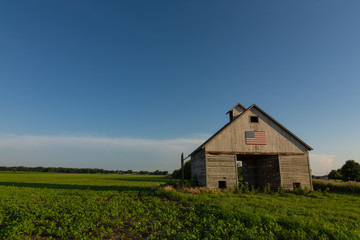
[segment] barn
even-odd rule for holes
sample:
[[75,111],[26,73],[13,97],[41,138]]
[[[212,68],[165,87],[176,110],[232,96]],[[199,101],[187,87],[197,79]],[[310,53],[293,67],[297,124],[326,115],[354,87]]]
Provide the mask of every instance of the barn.
[[311,171],[309,160],[309,152],[312,148],[265,112],[260,108],[254,104],[247,109],[239,103],[232,108],[227,112],[230,121],[189,155],[191,158],[192,176],[199,186],[215,188],[232,188],[238,185],[237,166],[242,164],[243,181],[256,188],[270,184],[272,189],[276,189],[279,187],[290,190],[297,188],[303,188],[312,189]]

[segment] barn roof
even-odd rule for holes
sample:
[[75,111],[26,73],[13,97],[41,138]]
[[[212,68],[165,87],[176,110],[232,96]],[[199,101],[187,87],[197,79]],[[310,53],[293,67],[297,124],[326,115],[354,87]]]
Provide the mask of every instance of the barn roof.
[[253,108],[255,108],[259,110],[262,113],[287,132],[291,135],[301,143],[309,149],[307,150],[313,150],[311,147],[299,138],[289,130],[273,118],[264,111],[259,107],[255,104],[252,105],[248,108],[247,109],[244,107],[239,103],[236,105],[231,109],[226,113],[228,113],[234,108],[239,105],[240,106],[246,110],[243,112],[232,121],[231,121],[226,124],[219,130],[208,139],[190,154],[188,155],[190,156],[204,148],[210,140],[211,140],[221,132],[227,127],[241,117],[244,113],[249,111]]
[[225,114],[227,114],[231,111],[238,106],[239,106],[245,110],[247,109],[244,107],[244,106],[239,103],[238,103]]

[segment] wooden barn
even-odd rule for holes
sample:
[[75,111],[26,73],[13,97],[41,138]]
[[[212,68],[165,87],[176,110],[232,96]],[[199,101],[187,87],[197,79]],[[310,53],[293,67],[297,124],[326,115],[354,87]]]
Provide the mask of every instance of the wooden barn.
[[199,186],[203,186],[215,188],[232,188],[238,185],[237,170],[237,165],[242,163],[243,178],[243,182],[247,182],[249,186],[260,187],[270,184],[272,189],[276,189],[280,187],[291,190],[297,188],[305,188],[312,189],[311,172],[308,153],[312,148],[254,104],[247,109],[240,104],[238,104],[228,111],[230,121],[194,151],[190,154],[191,158],[192,176],[197,182]]

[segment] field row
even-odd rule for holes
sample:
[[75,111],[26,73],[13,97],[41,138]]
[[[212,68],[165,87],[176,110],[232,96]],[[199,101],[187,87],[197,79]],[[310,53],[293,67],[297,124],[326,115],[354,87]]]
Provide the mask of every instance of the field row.
[[360,197],[355,195],[314,192],[306,196],[297,195],[289,193],[257,194],[237,194],[226,192],[216,194],[206,193],[196,195],[160,188],[155,191],[151,191],[151,186],[167,182],[169,178],[154,176],[148,176],[84,174],[70,174],[0,173],[0,235],[2,239],[46,238],[69,239],[270,239],[360,239],[359,225],[360,213]]

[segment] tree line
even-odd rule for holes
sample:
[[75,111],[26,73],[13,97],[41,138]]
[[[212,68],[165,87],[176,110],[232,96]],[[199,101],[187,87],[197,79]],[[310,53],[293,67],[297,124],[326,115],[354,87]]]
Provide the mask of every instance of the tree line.
[[330,179],[336,180],[351,181],[360,181],[360,164],[357,162],[353,160],[349,160],[345,162],[345,164],[339,169],[335,170],[331,170],[327,177]]
[[33,172],[46,172],[67,173],[88,173],[109,174],[124,174],[145,175],[168,175],[168,171],[162,171],[158,170],[154,171],[144,171],[122,170],[107,170],[96,168],[75,168],[53,167],[34,167],[16,166],[10,167],[4,166],[0,166],[0,171],[10,171],[14,172],[18,171]]

